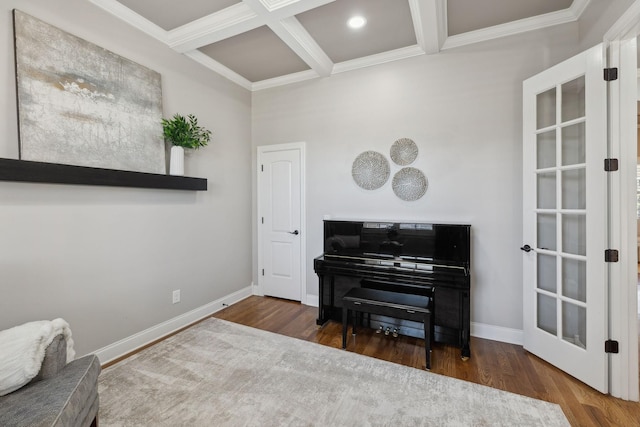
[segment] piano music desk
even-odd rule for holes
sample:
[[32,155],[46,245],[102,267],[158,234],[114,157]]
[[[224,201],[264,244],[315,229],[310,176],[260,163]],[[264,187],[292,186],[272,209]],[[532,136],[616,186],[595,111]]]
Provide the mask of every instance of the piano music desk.
[[353,311],[353,335],[356,335],[357,312],[379,315],[402,319],[422,322],[424,326],[426,365],[427,370],[431,370],[431,338],[433,334],[433,325],[430,298],[426,296],[414,295],[364,288],[352,288],[343,296],[342,335],[342,348],[346,350],[349,311]]

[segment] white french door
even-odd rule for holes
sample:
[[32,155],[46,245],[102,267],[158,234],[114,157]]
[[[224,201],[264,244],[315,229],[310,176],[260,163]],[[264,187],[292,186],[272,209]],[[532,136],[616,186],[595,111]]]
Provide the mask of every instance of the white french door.
[[523,297],[524,348],[601,392],[608,392],[608,359],[604,349],[607,332],[607,274],[605,256],[607,232],[607,180],[604,164],[607,152],[606,108],[606,83],[603,78],[604,49],[600,44],[527,80],[523,84]]
[[304,153],[304,146],[299,144],[282,144],[282,145],[258,147],[258,205],[259,281],[262,294],[303,302],[303,232],[303,181],[302,176]]

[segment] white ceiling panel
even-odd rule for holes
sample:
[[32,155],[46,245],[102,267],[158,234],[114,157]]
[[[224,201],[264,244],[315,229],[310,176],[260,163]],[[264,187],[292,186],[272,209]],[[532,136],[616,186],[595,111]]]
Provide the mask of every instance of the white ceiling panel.
[[455,35],[511,22],[562,10],[571,6],[573,0],[457,0],[447,0],[448,35]]
[[170,30],[191,22],[203,17],[222,10],[228,7],[241,2],[241,0],[191,0],[187,1],[163,0],[119,0],[120,3],[132,10],[153,23],[166,30]]
[[[417,44],[409,3],[404,0],[339,0],[295,16],[333,62],[337,63],[393,50]],[[352,29],[347,26],[347,21],[352,17],[358,15],[364,17],[367,21],[365,26],[359,29]]]
[[258,28],[221,41],[199,48],[201,52],[235,72],[251,82],[255,82],[308,70],[309,66],[303,61],[278,37],[266,25]]

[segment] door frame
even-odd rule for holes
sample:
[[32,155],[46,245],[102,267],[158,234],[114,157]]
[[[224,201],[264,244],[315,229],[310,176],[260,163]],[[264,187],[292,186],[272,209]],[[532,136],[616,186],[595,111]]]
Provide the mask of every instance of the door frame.
[[619,341],[620,352],[610,356],[610,395],[635,402],[639,400],[638,364],[637,289],[637,222],[636,218],[637,130],[637,79],[636,40],[640,33],[640,0],[636,0],[606,33],[603,42],[607,53],[608,67],[617,67],[619,71],[619,79],[609,83],[609,116],[608,157],[619,159],[619,172],[610,174],[609,193],[609,247],[620,250],[620,261],[609,265],[610,292],[609,297],[610,310],[609,333],[610,339]]
[[263,238],[261,230],[261,218],[262,216],[260,199],[261,195],[260,193],[262,174],[260,170],[264,154],[273,152],[294,150],[298,150],[300,154],[300,232],[299,236],[300,242],[300,296],[302,304],[307,305],[308,295],[306,284],[306,236],[307,232],[306,221],[306,142],[295,142],[279,144],[257,146],[257,157],[256,170],[257,174],[256,187],[256,203],[257,215],[256,219],[257,241],[257,285],[254,290],[255,295],[264,296],[263,285],[263,277],[260,273],[263,265]]

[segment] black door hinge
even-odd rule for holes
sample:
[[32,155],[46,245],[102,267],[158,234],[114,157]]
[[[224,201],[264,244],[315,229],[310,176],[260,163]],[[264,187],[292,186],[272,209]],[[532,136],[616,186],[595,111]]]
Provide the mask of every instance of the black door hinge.
[[605,342],[605,353],[612,353],[616,354],[619,353],[619,345],[618,341],[612,340],[608,340],[606,341]]
[[615,68],[605,68],[604,71],[604,80],[607,81],[613,81],[618,79],[618,68],[613,67]]
[[261,165],[261,172],[264,172],[264,165]]
[[614,249],[608,249],[606,250],[605,251],[605,262],[618,262],[619,260],[619,251]]
[[618,171],[619,167],[619,164],[618,159],[614,158],[607,158],[609,159],[604,159],[604,170],[608,172],[617,171]]
[[265,270],[263,268],[262,270],[262,276],[266,275],[265,274]]

